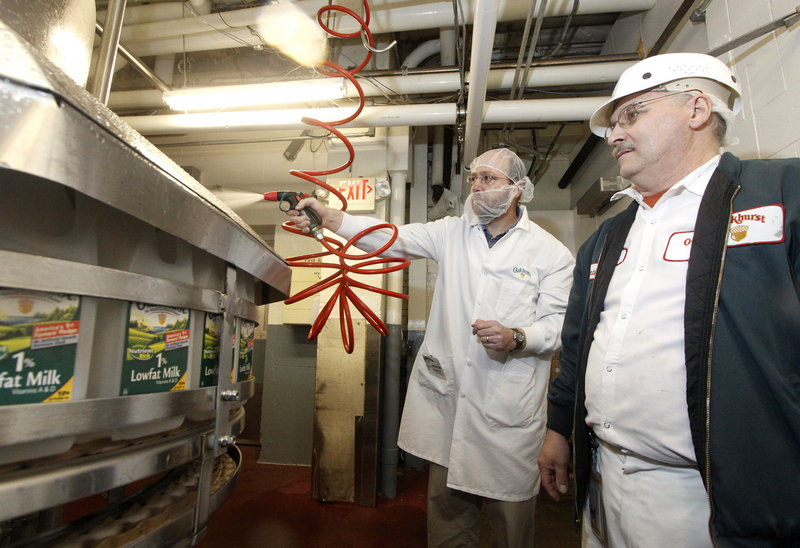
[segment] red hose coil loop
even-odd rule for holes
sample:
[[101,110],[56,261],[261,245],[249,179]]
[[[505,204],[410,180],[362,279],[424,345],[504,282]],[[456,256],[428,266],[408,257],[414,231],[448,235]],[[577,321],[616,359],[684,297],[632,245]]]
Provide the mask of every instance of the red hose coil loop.
[[[381,223],[362,231],[343,244],[337,240],[326,236],[320,241],[327,251],[287,258],[287,262],[292,266],[336,269],[333,274],[285,300],[285,304],[291,304],[312,296],[324,290],[338,285],[312,325],[308,335],[309,340],[316,338],[326,323],[335,305],[339,303],[340,329],[345,350],[348,354],[354,351],[354,333],[349,300],[370,324],[384,336],[388,335],[388,329],[382,320],[356,295],[352,287],[397,298],[408,299],[407,295],[367,284],[351,278],[349,274],[380,274],[402,270],[410,264],[409,259],[395,258],[374,258],[388,250],[398,237],[398,228],[391,223]],[[302,120],[305,124],[325,129],[337,137],[347,148],[350,158],[342,165],[332,169],[319,171],[290,170],[290,174],[324,188],[335,195],[342,203],[342,212],[347,210],[347,201],[341,192],[317,177],[342,172],[353,163],[355,153],[352,145],[344,134],[336,128],[355,120],[363,110],[365,102],[363,89],[354,76],[367,65],[373,54],[369,50],[364,60],[357,68],[348,70],[327,60],[321,65],[329,70],[316,67],[317,72],[325,76],[346,78],[358,92],[359,105],[351,115],[343,119],[331,122],[325,122],[306,116]],[[369,29],[370,12],[368,2],[364,0],[364,18],[347,7],[335,5],[324,6],[317,12],[317,21],[326,32],[337,38],[356,38],[363,32],[370,47],[374,46],[373,38]],[[370,232],[387,228],[393,231],[392,237],[381,247],[370,253],[348,254],[347,250]],[[324,14],[331,11],[345,13],[359,23],[361,30],[351,33],[341,33],[333,30],[322,21]],[[308,236],[288,222],[282,224],[283,229],[293,233]],[[339,262],[313,262],[309,260],[329,256],[337,257]],[[347,262],[356,261],[356,265]]]

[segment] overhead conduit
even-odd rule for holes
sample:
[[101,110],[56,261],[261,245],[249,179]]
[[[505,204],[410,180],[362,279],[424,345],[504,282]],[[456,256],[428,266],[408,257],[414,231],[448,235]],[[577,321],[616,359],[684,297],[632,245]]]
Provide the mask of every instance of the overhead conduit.
[[[161,115],[123,117],[125,121],[141,134],[148,135],[200,132],[219,130],[253,130],[306,129],[300,118],[305,116],[327,121],[341,119],[352,108],[327,108],[323,109],[300,109],[292,111],[270,110]],[[608,97],[526,100],[516,101],[493,101],[485,103],[484,123],[574,121],[585,121]],[[454,125],[456,118],[456,103],[443,104],[420,104],[365,107],[357,119],[340,127],[380,127]]]
[[[120,40],[128,46],[135,55],[140,56],[242,47],[242,43],[259,44],[249,28],[255,26],[263,19],[281,17],[288,9],[299,10],[311,17],[328,2],[320,0],[305,0],[290,5],[274,3],[264,6],[224,12],[224,19],[217,13],[193,17],[130,25],[123,28]],[[374,8],[371,25],[373,35],[403,31],[450,27],[453,21],[453,6],[450,0],[425,4],[398,5],[389,1]],[[649,10],[656,4],[656,0],[581,0],[579,14],[592,14]],[[530,0],[497,0],[497,22],[524,20],[529,10]],[[571,2],[553,2],[548,6],[546,17],[568,16],[571,10]],[[359,30],[355,23],[344,17],[331,26],[335,31],[346,33]],[[466,2],[464,13],[467,23],[473,23],[475,16],[473,5]],[[225,34],[211,30],[219,27]]]
[[[597,83],[615,83],[623,71],[640,59],[635,55],[615,55],[590,58],[574,58],[569,60],[550,63],[534,63],[535,70],[529,74],[527,79],[524,83],[525,87],[541,87],[579,85]],[[458,91],[460,85],[459,72],[454,69],[449,71],[411,72],[406,75],[382,76],[359,78],[365,96],[381,96],[388,90],[397,95],[422,94],[448,94]],[[164,106],[161,93],[157,90],[116,91],[110,94],[109,105],[113,109],[136,108],[158,108]],[[487,90],[510,90],[515,76],[515,69],[490,69],[486,78]],[[345,98],[357,98],[358,94],[354,86],[344,79]],[[300,86],[316,80],[295,81]],[[262,84],[267,89],[269,84]]]
[[476,0],[476,15],[473,27],[471,57],[471,63],[469,72],[466,114],[465,139],[462,159],[473,159],[477,154],[478,142],[480,130],[484,115],[484,106],[487,87],[487,78],[490,66],[496,26],[498,5],[497,0]]

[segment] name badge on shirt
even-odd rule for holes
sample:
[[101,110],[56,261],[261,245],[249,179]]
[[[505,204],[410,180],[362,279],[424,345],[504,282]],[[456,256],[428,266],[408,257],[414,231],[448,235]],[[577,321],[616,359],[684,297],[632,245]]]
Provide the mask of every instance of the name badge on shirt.
[[728,240],[729,247],[766,243],[778,243],[784,241],[784,215],[785,211],[783,205],[775,204],[734,212],[732,216]]
[[436,357],[429,355],[422,355],[428,370],[431,374],[442,379],[447,380],[445,375],[442,367],[439,361]]
[[677,262],[688,261],[689,259],[694,232],[692,231],[678,232],[672,234],[669,239],[667,245],[664,255],[664,260],[668,262]]

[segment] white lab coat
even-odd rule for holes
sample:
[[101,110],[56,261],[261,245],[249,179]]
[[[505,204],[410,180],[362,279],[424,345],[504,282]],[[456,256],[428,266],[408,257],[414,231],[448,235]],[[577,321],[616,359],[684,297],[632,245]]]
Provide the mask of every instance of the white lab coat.
[[[539,492],[537,459],[545,431],[547,391],[552,353],[560,347],[560,334],[571,284],[574,260],[568,249],[550,234],[528,219],[523,208],[521,219],[491,250],[474,214],[469,210],[461,217],[447,217],[434,222],[399,226],[399,238],[385,255],[435,259],[440,266],[425,338],[412,370],[397,443],[405,451],[448,468],[448,487],[503,501],[525,501]],[[472,334],[471,325],[477,319],[499,321],[503,326],[523,328],[527,338],[526,350],[512,354],[487,351]],[[364,217],[345,216],[339,235],[349,238],[377,221]],[[387,237],[375,231],[359,241],[360,249],[373,250]]]

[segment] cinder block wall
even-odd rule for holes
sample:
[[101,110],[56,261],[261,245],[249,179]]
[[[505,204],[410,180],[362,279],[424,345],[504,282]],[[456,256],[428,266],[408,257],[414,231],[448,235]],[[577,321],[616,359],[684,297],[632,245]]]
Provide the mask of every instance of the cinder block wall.
[[[790,28],[782,28],[768,33],[720,56],[738,75],[742,84],[744,109],[737,117],[729,135],[733,141],[726,149],[742,159],[800,157],[800,70],[800,23]],[[694,52],[707,53],[764,25],[794,12],[797,8],[797,0],[715,0],[707,6],[705,23],[682,22],[662,52]],[[615,24],[604,51],[609,54],[636,51],[638,47],[649,52],[680,5],[682,0],[659,0],[652,10],[623,16]],[[608,147],[600,145],[570,184],[573,205],[597,177],[619,174],[619,168],[608,153]],[[606,219],[620,212],[630,202],[623,198],[601,216],[590,217],[574,214],[575,238],[577,248]]]
[[[745,105],[743,112],[737,119],[732,133],[740,140],[728,149],[742,158],[776,158],[800,156],[800,45],[800,23],[790,28],[784,27],[745,44],[720,57],[733,68],[741,80]],[[714,0],[707,9],[706,29],[709,45],[712,50],[760,27],[795,12],[798,5],[797,0]]]

